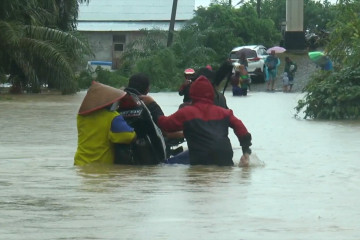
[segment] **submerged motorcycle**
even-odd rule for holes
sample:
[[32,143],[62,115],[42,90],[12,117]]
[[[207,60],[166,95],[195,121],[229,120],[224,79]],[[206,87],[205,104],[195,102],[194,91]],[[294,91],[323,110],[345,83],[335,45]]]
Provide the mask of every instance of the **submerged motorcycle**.
[[154,165],[166,162],[166,159],[183,151],[182,146],[178,146],[186,140],[182,139],[165,139],[161,131],[154,122],[150,112],[144,103],[139,99],[138,95],[128,91],[127,94],[119,103],[118,111],[123,117],[130,127],[131,126],[135,130],[137,137],[133,143],[129,144],[115,144],[115,164],[140,165]]

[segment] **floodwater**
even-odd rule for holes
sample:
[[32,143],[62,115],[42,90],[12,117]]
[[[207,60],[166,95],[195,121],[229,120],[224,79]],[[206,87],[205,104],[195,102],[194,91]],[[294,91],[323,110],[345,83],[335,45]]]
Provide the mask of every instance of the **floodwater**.
[[[148,166],[104,166],[80,168],[73,166],[73,157],[77,147],[76,114],[85,93],[81,92],[72,96],[44,95],[0,96],[0,239],[38,240],[61,239],[164,239],[168,240],[205,239],[262,240],[266,239],[287,240],[336,240],[360,240],[360,163],[360,121],[314,121],[294,118],[296,102],[303,95],[296,93],[289,94],[281,93],[251,92],[249,97],[233,97],[227,92],[228,104],[243,121],[253,136],[251,166],[247,168],[231,167],[170,165]],[[182,99],[177,93],[157,93],[152,94],[167,115],[174,112]],[[237,163],[241,155],[236,136],[230,130]]]

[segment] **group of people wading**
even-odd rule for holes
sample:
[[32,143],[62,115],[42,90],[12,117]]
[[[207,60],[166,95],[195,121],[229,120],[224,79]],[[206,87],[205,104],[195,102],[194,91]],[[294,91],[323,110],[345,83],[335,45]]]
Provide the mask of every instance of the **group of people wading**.
[[[216,72],[209,66],[199,69],[195,72],[192,68],[185,70],[185,83],[180,87],[179,94],[184,96],[184,100],[177,111],[169,116],[165,116],[161,108],[149,94],[150,79],[146,75],[139,73],[130,77],[128,87],[123,90],[117,89],[94,81],[90,87],[81,105],[77,116],[78,146],[74,159],[74,164],[81,166],[93,163],[143,165],[150,165],[162,163],[169,164],[209,165],[228,166],[233,166],[233,150],[228,134],[229,127],[232,128],[240,143],[243,154],[240,159],[240,164],[246,167],[249,163],[250,147],[252,138],[242,121],[235,116],[232,110],[227,108],[225,96],[216,89],[225,77],[230,78],[233,67],[230,62],[224,62]],[[169,153],[169,144],[180,139],[185,139],[189,149],[176,153]]]

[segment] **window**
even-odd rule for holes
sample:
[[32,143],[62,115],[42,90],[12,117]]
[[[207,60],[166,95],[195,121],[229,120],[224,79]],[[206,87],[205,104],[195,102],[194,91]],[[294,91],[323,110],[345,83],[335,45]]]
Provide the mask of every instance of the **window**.
[[126,42],[126,35],[124,34],[116,34],[118,35],[113,35],[113,39],[114,49],[115,52],[120,52],[124,51],[124,46]]
[[124,44],[120,43],[115,43],[114,46],[114,51],[123,51],[124,49]]
[[113,42],[116,43],[125,43],[126,39],[126,35],[122,34],[120,35],[113,35]]

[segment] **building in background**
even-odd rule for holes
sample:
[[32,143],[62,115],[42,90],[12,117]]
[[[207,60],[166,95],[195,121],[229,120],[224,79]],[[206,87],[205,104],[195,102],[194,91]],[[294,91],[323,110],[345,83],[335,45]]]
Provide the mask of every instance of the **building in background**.
[[[112,68],[117,68],[119,61],[123,52],[129,43],[141,36],[140,30],[145,29],[150,30],[152,29],[169,30],[173,0],[167,0],[91,0],[89,4],[81,4],[79,10],[79,14],[77,30],[81,32],[87,37],[95,55],[95,59],[88,59],[97,61],[112,62]],[[175,31],[181,29],[189,19],[193,18],[195,4],[195,0],[182,0],[178,1],[175,25]]]

